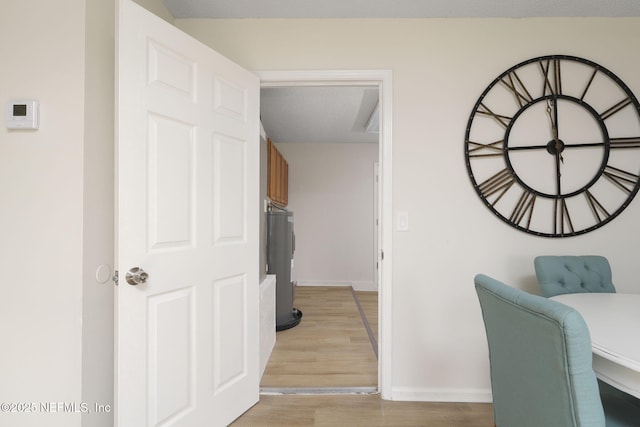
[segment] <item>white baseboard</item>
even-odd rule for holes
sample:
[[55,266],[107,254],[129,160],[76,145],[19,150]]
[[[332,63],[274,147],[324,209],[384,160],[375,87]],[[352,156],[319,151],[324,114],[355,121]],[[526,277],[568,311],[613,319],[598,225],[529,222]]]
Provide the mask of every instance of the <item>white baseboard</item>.
[[351,287],[357,291],[376,291],[378,290],[374,282],[356,281],[298,281],[296,286],[322,286],[326,287],[335,286],[344,286]]
[[477,403],[492,403],[491,389],[444,389],[400,387],[393,387],[390,400],[399,401],[439,402],[454,402]]

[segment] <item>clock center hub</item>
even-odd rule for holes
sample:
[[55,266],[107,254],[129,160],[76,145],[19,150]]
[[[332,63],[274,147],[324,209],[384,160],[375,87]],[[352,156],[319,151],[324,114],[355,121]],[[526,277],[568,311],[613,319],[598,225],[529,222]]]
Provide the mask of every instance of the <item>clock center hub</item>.
[[565,148],[565,143],[561,140],[552,140],[547,143],[546,148],[547,152],[552,155],[554,155],[554,156],[563,152]]

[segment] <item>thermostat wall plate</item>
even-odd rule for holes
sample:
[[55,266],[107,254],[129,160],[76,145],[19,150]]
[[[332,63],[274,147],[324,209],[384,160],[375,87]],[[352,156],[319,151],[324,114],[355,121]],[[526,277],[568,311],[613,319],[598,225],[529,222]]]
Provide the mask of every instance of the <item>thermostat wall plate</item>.
[[35,100],[12,100],[7,102],[5,121],[7,129],[29,129],[31,130],[39,128],[39,103]]

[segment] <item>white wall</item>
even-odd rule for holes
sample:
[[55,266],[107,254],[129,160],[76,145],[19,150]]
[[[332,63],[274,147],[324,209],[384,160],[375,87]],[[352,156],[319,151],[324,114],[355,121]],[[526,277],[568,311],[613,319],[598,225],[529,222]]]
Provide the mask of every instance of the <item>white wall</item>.
[[[484,333],[471,279],[476,272],[484,272],[528,290],[536,291],[531,259],[539,253],[599,253],[610,257],[618,290],[639,292],[636,240],[639,230],[640,199],[612,223],[587,235],[561,240],[532,237],[512,229],[495,219],[478,199],[465,174],[462,143],[468,114],[483,88],[502,71],[521,60],[541,54],[564,53],[587,57],[610,68],[640,95],[639,59],[634,54],[640,34],[640,19],[608,19],[400,20],[281,20],[179,21],[180,25],[222,53],[250,69],[392,69],[394,73],[394,210],[410,212],[410,231],[394,235],[393,315],[394,339],[393,360],[394,398],[417,398],[471,400],[485,396],[489,385]],[[99,292],[82,294],[93,285],[91,271],[111,261],[101,257],[111,244],[97,227],[106,225],[108,215],[89,221],[89,217],[109,210],[106,168],[94,176],[86,171],[100,165],[101,141],[107,144],[108,135],[91,136],[104,114],[104,130],[110,123],[108,97],[95,113],[84,113],[112,88],[108,78],[108,51],[86,55],[86,48],[107,49],[108,34],[84,36],[104,6],[75,0],[11,0],[3,2],[0,17],[0,109],[13,97],[32,97],[41,100],[41,129],[36,132],[9,132],[0,125],[0,265],[4,284],[0,307],[0,322],[5,325],[0,362],[0,402],[81,402],[85,397],[109,394],[109,384],[88,384],[82,379],[93,367],[82,367],[88,356],[102,351],[80,341],[97,330],[110,331],[105,321],[82,326],[94,314],[106,316]],[[80,426],[80,414],[0,414],[1,426]],[[104,60],[103,77],[87,74]],[[87,205],[101,190],[103,198],[94,209]],[[163,14],[158,0],[149,3]],[[109,338],[100,341],[109,353]],[[15,49],[18,36],[22,49]],[[88,138],[97,139],[85,147]]]
[[[0,70],[0,103],[2,110],[10,98],[33,98],[40,101],[40,129],[36,131],[8,131],[0,125],[0,194],[2,201],[0,212],[0,268],[3,273],[3,293],[0,299],[0,323],[5,326],[0,354],[0,402],[35,403],[37,413],[0,413],[0,425],[23,426],[113,426],[113,378],[114,287],[110,279],[113,269],[114,241],[114,40],[116,0],[62,0],[54,2],[47,0],[10,0],[2,3],[0,18],[0,54],[3,60]],[[159,0],[139,0],[169,21],[171,17]],[[83,408],[94,410],[94,404],[109,406],[110,412],[84,413]],[[54,405],[48,410],[40,403]]]
[[378,144],[369,144],[276,143],[289,165],[289,202],[288,209],[294,212],[296,237],[295,276],[299,284],[335,284],[352,285],[357,289],[375,290],[374,275],[374,164],[378,159]]
[[563,239],[538,238],[515,230],[493,216],[475,194],[465,169],[463,145],[466,124],[472,107],[485,87],[501,72],[523,60],[539,55],[561,53],[586,57],[611,69],[640,95],[640,60],[636,54],[640,31],[640,18],[573,19],[301,20],[177,20],[177,25],[243,66],[253,70],[320,69],[391,69],[393,73],[393,210],[409,212],[410,231],[393,235],[393,397],[399,399],[469,400],[486,399],[490,388],[486,344],[479,307],[473,288],[473,275],[482,272],[537,293],[532,261],[537,254],[596,253],[608,256],[612,264],[615,283],[621,291],[639,291],[636,236],[640,233],[640,200],[636,200],[613,222],[586,235]]
[[[3,274],[3,291],[0,300],[0,322],[3,326],[2,347],[0,354],[0,402],[81,402],[82,328],[83,167],[85,63],[85,2],[36,0],[29,2],[10,0],[3,2],[0,17],[0,55],[3,59],[0,74],[0,104],[3,110],[9,98],[34,98],[40,101],[40,129],[36,131],[7,131],[3,122],[0,128],[0,237],[0,270]],[[29,414],[0,412],[0,424],[15,426],[80,426],[80,414]]]
[[113,427],[114,409],[114,303],[115,287],[111,279],[114,272],[114,94],[115,3],[103,0],[86,0],[85,72],[84,163],[83,218],[82,329],[81,401],[91,405],[109,405],[111,411],[105,412],[94,411],[82,414],[82,425],[94,427]]

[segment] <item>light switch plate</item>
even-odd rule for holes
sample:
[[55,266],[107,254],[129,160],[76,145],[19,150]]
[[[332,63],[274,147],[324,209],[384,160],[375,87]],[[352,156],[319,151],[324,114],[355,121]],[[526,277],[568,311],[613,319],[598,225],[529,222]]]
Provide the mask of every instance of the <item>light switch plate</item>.
[[406,212],[398,212],[397,217],[397,231],[408,231],[409,229],[409,220],[408,213]]

